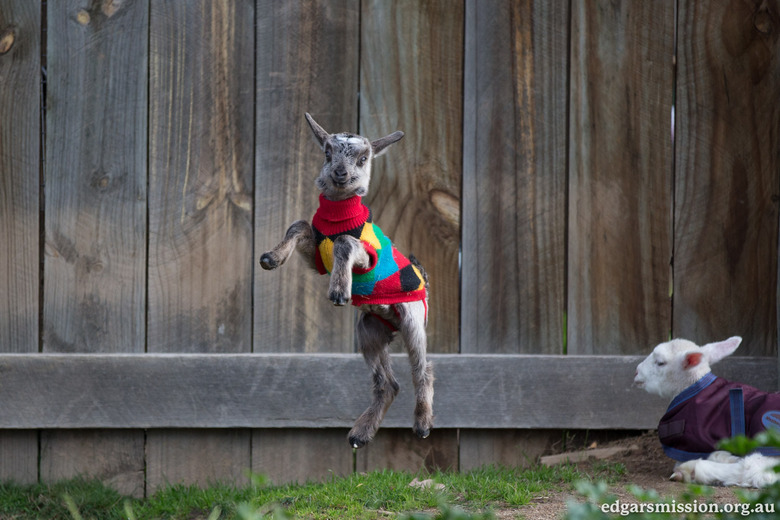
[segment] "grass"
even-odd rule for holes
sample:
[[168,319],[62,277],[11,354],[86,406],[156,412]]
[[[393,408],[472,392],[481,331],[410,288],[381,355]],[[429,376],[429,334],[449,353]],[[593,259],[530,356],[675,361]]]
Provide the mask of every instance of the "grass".
[[[106,520],[121,519],[241,520],[298,518],[317,519],[346,518],[372,519],[396,517],[411,519],[428,518],[487,518],[491,509],[514,508],[527,504],[534,497],[562,489],[572,489],[575,482],[584,479],[616,480],[622,469],[614,465],[606,466],[596,474],[585,475],[569,464],[550,468],[540,466],[525,470],[493,467],[488,467],[467,473],[414,474],[387,470],[332,479],[327,482],[298,485],[270,486],[260,477],[253,477],[251,485],[241,488],[225,485],[215,485],[204,489],[194,486],[173,486],[163,489],[147,499],[135,499],[124,497],[96,481],[77,479],[49,485],[41,484],[25,486],[0,483],[0,520],[42,519]],[[414,488],[408,485],[416,477],[421,480],[429,478],[445,486],[443,490]]]

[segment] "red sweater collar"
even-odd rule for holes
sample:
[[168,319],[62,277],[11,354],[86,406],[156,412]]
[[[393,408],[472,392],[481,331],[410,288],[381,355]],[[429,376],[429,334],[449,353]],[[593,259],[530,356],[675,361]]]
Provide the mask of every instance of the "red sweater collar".
[[364,207],[361,196],[356,195],[347,199],[339,201],[332,201],[328,199],[321,193],[319,199],[320,206],[317,211],[320,217],[332,222],[339,222],[356,218],[361,218],[364,214]]

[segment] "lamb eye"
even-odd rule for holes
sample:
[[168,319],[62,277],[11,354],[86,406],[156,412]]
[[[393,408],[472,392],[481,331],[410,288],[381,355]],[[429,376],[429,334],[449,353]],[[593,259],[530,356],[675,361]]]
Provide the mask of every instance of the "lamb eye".
[[657,366],[661,367],[666,365],[666,362],[662,360],[657,360],[656,363]]
[[364,166],[367,160],[367,156],[363,156],[358,159],[358,166]]
[[330,162],[332,157],[331,156],[331,152],[330,150],[326,150],[325,153],[325,157],[327,162]]

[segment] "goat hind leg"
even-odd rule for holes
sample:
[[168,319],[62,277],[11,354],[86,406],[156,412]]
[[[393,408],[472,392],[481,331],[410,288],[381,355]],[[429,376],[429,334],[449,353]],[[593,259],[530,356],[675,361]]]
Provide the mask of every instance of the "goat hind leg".
[[433,384],[434,380],[432,363],[426,358],[427,344],[427,338],[425,329],[426,321],[426,306],[424,302],[419,301],[400,304],[396,305],[400,318],[399,329],[406,345],[412,372],[412,378],[415,389],[415,399],[416,403],[414,413],[415,420],[413,430],[418,437],[427,438],[433,425],[433,397],[434,393]]
[[260,260],[261,267],[266,270],[273,270],[284,264],[297,249],[307,261],[311,267],[315,268],[314,262],[315,250],[315,243],[312,229],[309,223],[305,220],[298,220],[291,225],[288,229],[283,240],[273,249],[262,254]]
[[392,339],[393,333],[381,320],[370,314],[362,314],[359,320],[356,329],[358,344],[366,362],[372,371],[373,385],[373,400],[371,404],[356,421],[348,436],[349,445],[354,448],[359,448],[367,444],[374,436],[385,414],[399,391],[399,385],[393,374],[389,354],[387,348]]

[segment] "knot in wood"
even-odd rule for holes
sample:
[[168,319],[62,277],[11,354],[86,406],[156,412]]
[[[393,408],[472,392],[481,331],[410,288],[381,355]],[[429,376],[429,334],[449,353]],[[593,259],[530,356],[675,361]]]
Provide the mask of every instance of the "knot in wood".
[[13,46],[15,39],[15,32],[13,26],[4,30],[0,35],[0,55],[7,53]]

